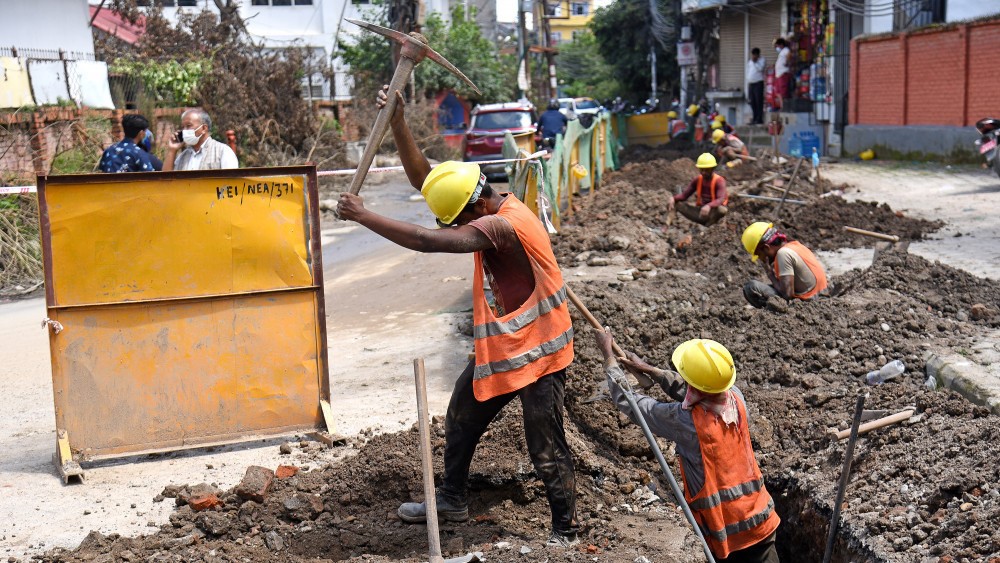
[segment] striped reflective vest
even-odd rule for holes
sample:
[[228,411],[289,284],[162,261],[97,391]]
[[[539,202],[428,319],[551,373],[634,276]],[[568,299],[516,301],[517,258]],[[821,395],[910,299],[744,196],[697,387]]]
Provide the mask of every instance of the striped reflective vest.
[[772,534],[781,521],[774,509],[773,500],[767,490],[753,452],[748,427],[748,419],[743,401],[737,400],[739,419],[737,425],[727,425],[717,416],[698,404],[691,411],[693,422],[697,432],[704,471],[704,485],[700,491],[692,491],[681,466],[685,484],[685,498],[709,545],[716,558],[725,559],[733,552],[755,545]]
[[[718,174],[713,173],[711,179],[709,191],[711,197],[706,201],[702,199],[702,192],[704,181],[704,176],[699,175],[697,179],[696,195],[698,204],[699,206],[704,205],[716,199],[716,188],[717,182],[720,177]],[[722,205],[728,205],[728,194],[727,197],[723,200]]]
[[[806,300],[811,298],[827,287],[827,279],[825,270],[814,254],[808,248],[796,241],[789,241],[783,246],[789,248],[802,258],[808,268],[813,274],[816,280],[814,288],[802,294],[794,294],[794,286],[789,290],[793,293],[792,297],[802,300]],[[779,269],[776,259],[773,265],[774,272],[777,279],[780,279]]]
[[568,308],[566,289],[545,228],[539,219],[516,197],[509,196],[497,213],[512,225],[531,264],[535,285],[530,297],[517,309],[497,318],[488,302],[484,290],[484,272],[482,252],[476,252],[473,291],[473,305],[475,361],[473,389],[476,400],[483,401],[521,389],[543,376],[566,368],[573,360],[573,328]]

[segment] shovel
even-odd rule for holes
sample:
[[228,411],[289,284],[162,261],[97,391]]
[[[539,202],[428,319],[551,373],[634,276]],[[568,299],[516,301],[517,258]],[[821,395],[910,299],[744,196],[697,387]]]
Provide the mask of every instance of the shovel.
[[445,560],[442,556],[436,502],[428,413],[428,407],[426,385],[426,375],[423,358],[413,360],[418,410],[418,423],[420,442],[420,449],[427,520],[426,522],[429,546],[429,563],[468,563],[481,561],[481,553],[470,553],[463,556]]

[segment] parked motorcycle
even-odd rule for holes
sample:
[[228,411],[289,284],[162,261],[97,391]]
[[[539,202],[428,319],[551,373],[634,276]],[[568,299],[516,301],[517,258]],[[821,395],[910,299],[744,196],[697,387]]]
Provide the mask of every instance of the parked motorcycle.
[[987,165],[992,169],[1000,176],[1000,148],[998,148],[998,142],[1000,142],[1000,120],[992,118],[986,118],[977,122],[975,125],[982,137],[974,142],[979,153],[986,158]]

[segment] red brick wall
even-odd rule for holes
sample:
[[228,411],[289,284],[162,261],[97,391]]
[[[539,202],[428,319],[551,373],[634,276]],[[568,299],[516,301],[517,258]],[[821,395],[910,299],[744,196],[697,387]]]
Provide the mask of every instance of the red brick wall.
[[967,123],[973,124],[980,119],[989,116],[1000,118],[1000,20],[993,20],[987,24],[974,26],[969,28],[968,75],[969,87],[967,101]]
[[852,42],[849,120],[851,124],[878,125],[922,125],[967,126],[988,115],[1000,115],[1000,97],[996,94],[1000,81],[1000,18],[987,21],[957,25],[933,30],[857,39]]

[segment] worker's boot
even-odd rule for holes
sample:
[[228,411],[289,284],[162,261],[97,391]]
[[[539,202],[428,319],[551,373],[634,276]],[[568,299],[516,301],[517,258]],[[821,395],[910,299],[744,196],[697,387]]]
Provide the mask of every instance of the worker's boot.
[[578,545],[580,542],[577,532],[566,533],[566,534],[555,531],[554,530],[546,543],[546,547],[552,547],[569,548]]
[[[469,517],[467,504],[452,503],[438,494],[437,499],[437,505],[438,521],[442,520],[456,522],[465,522]],[[397,513],[401,520],[408,523],[426,523],[427,515],[426,502],[408,502],[402,504],[398,509]]]

